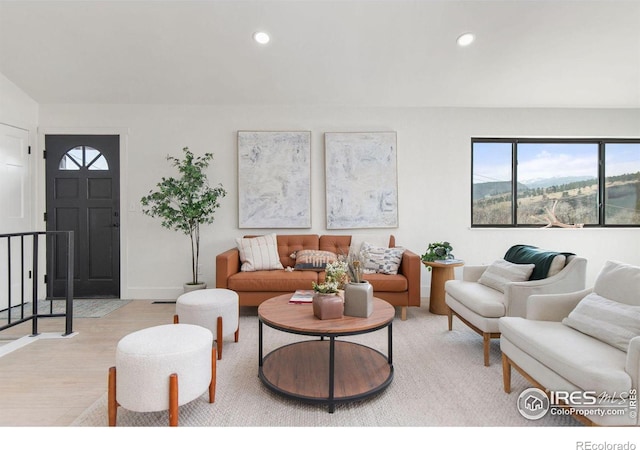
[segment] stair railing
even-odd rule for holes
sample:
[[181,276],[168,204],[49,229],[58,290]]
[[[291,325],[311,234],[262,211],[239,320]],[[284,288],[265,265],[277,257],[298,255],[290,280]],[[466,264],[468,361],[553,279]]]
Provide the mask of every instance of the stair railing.
[[[5,320],[0,318],[0,331],[4,330],[28,321],[32,321],[32,335],[38,335],[38,320],[42,318],[65,317],[65,336],[73,333],[73,290],[74,268],[74,244],[73,231],[48,231],[46,232],[32,232],[0,234],[0,258],[6,250],[6,274],[0,273],[0,290],[5,283],[1,279],[6,280],[6,296],[7,304],[0,307],[0,313],[6,314],[6,323],[2,324]],[[52,292],[55,254],[53,250],[56,244],[61,243],[57,251],[64,251],[65,262],[65,311],[61,313],[53,313],[53,299],[50,303],[48,313],[39,310],[38,305],[40,298],[38,277],[41,236],[45,241],[46,266],[49,273],[45,276],[48,294]],[[30,242],[32,247],[31,264],[26,259],[25,248]],[[31,302],[32,310],[30,315],[26,307],[29,302],[28,289],[30,280]],[[15,280],[19,276],[19,289],[14,290]],[[52,245],[46,245],[51,239]],[[63,237],[58,241],[57,237]]]

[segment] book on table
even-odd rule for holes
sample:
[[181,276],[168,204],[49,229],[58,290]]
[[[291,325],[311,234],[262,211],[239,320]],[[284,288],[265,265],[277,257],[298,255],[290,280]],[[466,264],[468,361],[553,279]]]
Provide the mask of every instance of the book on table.
[[296,290],[292,295],[289,301],[291,303],[311,303],[313,299],[315,292],[314,290]]
[[453,264],[462,263],[463,261],[464,260],[456,259],[443,259],[441,260],[435,260],[434,262],[442,264]]

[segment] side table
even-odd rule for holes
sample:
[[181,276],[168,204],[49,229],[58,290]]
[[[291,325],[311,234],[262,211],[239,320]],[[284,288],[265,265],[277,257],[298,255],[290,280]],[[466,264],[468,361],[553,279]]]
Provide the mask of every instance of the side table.
[[465,265],[462,261],[449,263],[432,262],[422,261],[425,266],[431,268],[432,270],[430,293],[430,302],[429,311],[434,314],[445,315],[449,312],[445,302],[445,282],[448,280],[454,279],[454,268]]

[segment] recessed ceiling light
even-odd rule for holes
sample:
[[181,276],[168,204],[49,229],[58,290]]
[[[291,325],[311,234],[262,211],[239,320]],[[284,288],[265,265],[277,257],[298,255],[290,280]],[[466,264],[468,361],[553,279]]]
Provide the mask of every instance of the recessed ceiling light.
[[457,38],[457,44],[460,46],[467,46],[471,44],[474,40],[475,38],[474,34],[470,33],[465,33],[463,34]]
[[253,39],[258,43],[263,45],[268,43],[270,40],[270,36],[265,32],[261,32],[261,31],[253,34]]

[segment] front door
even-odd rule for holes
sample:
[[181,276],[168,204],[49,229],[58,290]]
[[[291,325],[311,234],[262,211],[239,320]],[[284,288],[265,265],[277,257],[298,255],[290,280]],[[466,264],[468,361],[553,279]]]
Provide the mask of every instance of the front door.
[[[45,135],[46,159],[46,231],[74,231],[74,298],[112,297],[117,299],[120,295],[120,260],[119,149],[119,135]],[[58,243],[54,238],[49,248],[53,264],[48,273],[48,292],[50,297],[61,297],[65,295],[66,262],[62,237]]]

